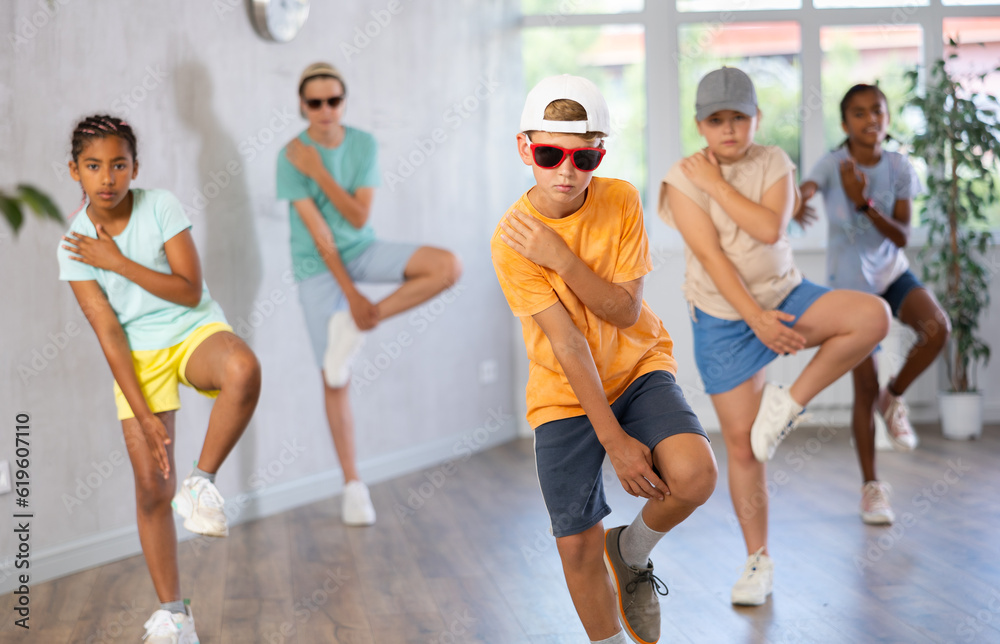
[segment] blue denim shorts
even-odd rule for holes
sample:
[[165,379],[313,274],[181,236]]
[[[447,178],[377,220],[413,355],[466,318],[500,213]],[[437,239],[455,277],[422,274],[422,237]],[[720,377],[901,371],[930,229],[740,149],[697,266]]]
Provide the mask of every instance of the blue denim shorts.
[[[779,355],[760,341],[744,320],[721,320],[696,308],[692,318],[695,358],[707,394],[724,393],[743,383]],[[796,320],[820,297],[831,290],[804,279],[801,283],[793,289],[776,309],[796,316]],[[790,327],[794,325],[794,321],[783,323]]]
[[913,274],[911,270],[908,269],[894,281],[881,296],[889,304],[893,317],[898,318],[899,311],[907,295],[915,288],[923,288],[924,286],[920,280]]
[[[299,300],[302,306],[309,336],[317,364],[322,370],[328,339],[328,325],[330,317],[337,311],[349,309],[349,305],[338,283],[328,270],[302,281],[298,285]],[[387,242],[376,240],[346,266],[353,281],[361,283],[396,283],[404,281],[404,269],[419,246],[414,244]]]
[[[605,498],[602,475],[602,467],[606,454],[587,415],[545,422],[534,430],[536,469],[544,501],[550,517],[552,535],[562,537],[580,533],[595,525],[611,512]],[[642,442],[652,451],[660,441],[671,436],[684,433],[697,433],[708,438],[697,417],[691,409],[673,375],[666,371],[655,371],[639,377],[610,406],[625,432]]]

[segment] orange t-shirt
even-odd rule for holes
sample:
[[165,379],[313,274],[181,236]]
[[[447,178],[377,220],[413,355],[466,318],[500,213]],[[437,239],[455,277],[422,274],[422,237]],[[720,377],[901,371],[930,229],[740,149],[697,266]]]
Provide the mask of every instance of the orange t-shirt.
[[[502,289],[513,313],[520,318],[530,366],[526,393],[528,422],[534,428],[549,421],[583,415],[584,411],[552,349],[550,342],[532,316],[560,301],[587,340],[609,403],[613,402],[639,377],[650,372],[664,370],[676,374],[676,363],[672,355],[672,341],[659,319],[644,301],[637,324],[621,330],[590,311],[556,272],[533,263],[508,246],[500,237],[501,229],[498,225],[491,240],[492,260]],[[593,177],[583,206],[570,216],[560,219],[545,218],[530,204],[526,192],[507,212],[517,210],[540,220],[561,236],[571,250],[605,281],[616,283],[632,281],[652,271],[639,193],[630,183],[616,179]]]

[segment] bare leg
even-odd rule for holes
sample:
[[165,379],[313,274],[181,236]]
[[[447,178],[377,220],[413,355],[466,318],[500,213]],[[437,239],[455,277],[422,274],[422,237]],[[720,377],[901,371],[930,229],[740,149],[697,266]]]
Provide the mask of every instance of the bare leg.
[[762,369],[748,380],[730,391],[712,396],[712,401],[718,415],[727,451],[729,488],[735,512],[742,530],[748,555],[763,547],[767,555],[768,517],[768,495],[766,485],[766,465],[757,461],[753,454],[750,439],[750,429],[758,411],[764,384],[764,373]]
[[852,427],[860,466],[864,482],[877,480],[875,465],[875,428],[874,421],[875,405],[878,398],[879,386],[875,358],[873,354],[866,358],[853,370],[854,400],[852,414]]
[[166,446],[170,467],[169,477],[165,480],[150,451],[139,422],[134,418],[123,420],[122,425],[126,445],[134,473],[137,510],[137,523],[141,546],[160,603],[181,600],[177,554],[177,541],[171,504],[176,488],[176,470],[174,462],[175,411],[156,414],[162,420],[171,442]]
[[354,480],[360,480],[357,468],[355,451],[353,417],[351,412],[349,396],[349,384],[339,388],[328,387],[324,379],[323,384],[324,388],[325,406],[331,434],[344,477],[345,483]]
[[405,281],[399,288],[377,304],[380,322],[418,305],[451,286],[459,279],[462,271],[460,262],[456,256],[448,251],[430,247],[421,247],[413,255],[408,262],[404,272]]
[[615,592],[604,562],[605,532],[602,521],[582,533],[555,539],[562,562],[567,585],[582,624],[591,640],[600,640],[609,638],[623,628],[619,623]]
[[255,355],[242,339],[230,332],[219,332],[208,337],[192,354],[188,362],[185,376],[192,385],[202,390],[221,390],[212,410],[204,444],[198,462],[198,467],[205,472],[215,473],[235,445],[246,428],[255,409],[259,395],[261,380],[260,366]]
[[663,501],[652,499],[647,500],[642,511],[643,520],[650,529],[659,532],[666,532],[683,521],[698,507],[708,500],[715,488],[718,474],[714,455],[707,440],[698,434],[677,434],[659,442],[652,453],[658,471],[671,493],[665,496]]
[[931,292],[924,288],[915,288],[908,293],[899,310],[899,320],[917,332],[917,341],[911,349],[901,370],[889,384],[890,393],[894,395],[902,395],[910,385],[934,360],[942,350],[951,332],[950,322]]
[[798,319],[793,328],[804,336],[809,347],[820,346],[819,350],[789,389],[789,393],[795,401],[804,406],[823,390],[862,361],[888,333],[890,320],[888,306],[880,297],[855,291],[835,290],[824,294]]

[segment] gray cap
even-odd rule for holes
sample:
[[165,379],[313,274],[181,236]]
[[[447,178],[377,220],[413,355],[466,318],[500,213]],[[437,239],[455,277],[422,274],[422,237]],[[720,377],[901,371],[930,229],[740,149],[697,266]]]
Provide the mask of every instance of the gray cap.
[[732,110],[754,117],[757,113],[757,98],[754,86],[750,78],[742,71],[736,68],[724,67],[713,71],[702,78],[698,85],[696,99],[696,120],[701,121],[706,119],[713,113],[724,110]]

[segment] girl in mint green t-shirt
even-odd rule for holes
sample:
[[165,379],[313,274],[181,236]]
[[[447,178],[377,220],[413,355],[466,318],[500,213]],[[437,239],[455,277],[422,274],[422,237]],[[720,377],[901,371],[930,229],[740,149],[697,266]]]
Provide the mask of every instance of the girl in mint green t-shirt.
[[[244,431],[255,408],[260,390],[260,367],[251,349],[234,333],[206,288],[189,223],[177,199],[167,191],[130,188],[138,170],[136,138],[130,126],[119,118],[101,115],[84,118],[73,131],[70,175],[81,184],[85,200],[58,249],[61,280],[68,281],[100,343],[115,380],[116,404],[135,478],[138,529],[142,548],[161,606],[145,623],[145,642],[197,643],[192,612],[181,597],[177,559],[177,541],[171,506],[184,518],[187,530],[218,538],[229,534],[222,499],[214,484],[215,473]],[[175,410],[179,408],[178,386],[181,382],[216,400],[197,465],[177,490],[173,450]]]

